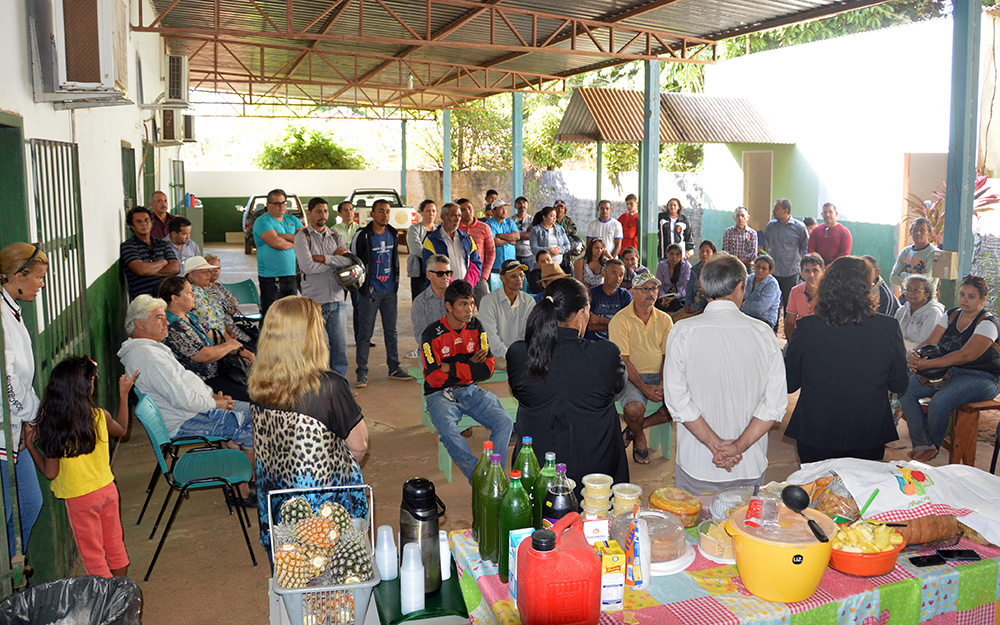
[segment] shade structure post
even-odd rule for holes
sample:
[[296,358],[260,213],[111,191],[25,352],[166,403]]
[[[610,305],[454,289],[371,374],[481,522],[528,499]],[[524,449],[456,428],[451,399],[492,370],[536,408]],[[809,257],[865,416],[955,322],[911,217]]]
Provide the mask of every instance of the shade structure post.
[[657,231],[656,221],[658,202],[658,184],[660,121],[660,61],[647,59],[644,64],[643,129],[643,138],[640,148],[640,194],[639,218],[645,251],[646,267],[654,267],[658,261],[654,235]]
[[524,176],[523,165],[523,94],[515,91],[512,95],[512,195],[511,202],[517,197],[523,195],[523,180]]
[[599,138],[596,143],[596,191],[595,208],[597,203],[601,201],[603,197],[602,187],[603,181],[603,143]]
[[402,119],[401,124],[401,162],[400,185],[400,198],[405,207],[407,204],[407,189],[406,185],[407,165],[406,157],[407,153],[407,144],[406,137],[407,121]]
[[451,134],[451,111],[446,109],[443,113],[442,127],[443,125],[443,150],[442,165],[443,169],[442,182],[442,205],[452,201],[452,189]]

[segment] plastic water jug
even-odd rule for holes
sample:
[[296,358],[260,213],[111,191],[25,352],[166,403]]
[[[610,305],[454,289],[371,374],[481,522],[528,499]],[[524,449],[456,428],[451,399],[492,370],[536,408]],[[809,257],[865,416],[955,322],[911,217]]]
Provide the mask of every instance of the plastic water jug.
[[517,561],[517,575],[518,583],[517,606],[523,625],[593,625],[599,621],[601,598],[601,559],[584,537],[583,522],[578,513],[572,512],[562,517],[551,529],[535,530],[530,540],[524,540],[518,548]]
[[418,545],[423,566],[424,582],[424,590],[426,594],[436,593],[441,587],[440,563],[439,519],[445,512],[445,506],[436,495],[433,483],[425,478],[413,478],[404,482],[400,512],[400,551],[402,552],[407,543],[414,543]]

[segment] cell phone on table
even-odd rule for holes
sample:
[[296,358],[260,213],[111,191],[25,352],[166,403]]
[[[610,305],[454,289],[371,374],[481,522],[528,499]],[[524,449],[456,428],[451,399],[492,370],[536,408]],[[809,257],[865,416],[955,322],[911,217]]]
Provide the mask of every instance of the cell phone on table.
[[915,556],[908,559],[914,566],[921,567],[926,567],[946,564],[945,558],[937,554],[931,554],[933,555]]
[[937,549],[937,554],[947,560],[973,561],[977,561],[981,559],[978,553],[972,549]]

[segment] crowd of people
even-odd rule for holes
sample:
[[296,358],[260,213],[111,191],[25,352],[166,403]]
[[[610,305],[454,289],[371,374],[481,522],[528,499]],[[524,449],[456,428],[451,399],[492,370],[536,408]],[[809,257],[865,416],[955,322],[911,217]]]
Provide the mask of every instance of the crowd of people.
[[[617,482],[629,481],[628,447],[634,464],[650,463],[648,428],[674,420],[677,427],[676,485],[695,494],[764,483],[768,431],[785,417],[789,393],[800,392],[786,429],[802,463],[838,457],[882,460],[886,443],[898,439],[892,404],[900,405],[914,443],[909,457],[926,462],[938,455],[953,409],[1000,393],[1000,323],[988,308],[986,281],[972,275],[961,280],[957,307],[947,312],[937,298],[937,281],[928,274],[934,247],[928,220],[916,219],[909,229],[914,244],[902,249],[886,283],[873,257],[854,255],[852,236],[831,202],[822,206],[822,223],[811,228],[791,215],[791,202],[780,198],[761,233],[750,228],[748,210],[738,207],[718,249],[711,240],[698,240],[679,199],[672,198],[657,217],[655,268],[642,266],[636,196],[628,195],[624,214],[614,220],[608,200],[597,203],[597,217],[580,233],[561,199],[530,214],[524,196],[510,205],[490,189],[480,218],[471,200],[419,203],[419,220],[401,234],[389,224],[389,202],[375,200],[369,224],[358,226],[351,202],[340,202],[333,220],[325,198],[309,200],[304,223],[286,211],[287,195],[278,188],[267,194],[267,210],[253,222],[263,321],[258,325],[243,317],[232,294],[220,282],[221,262],[190,242],[190,221],[168,213],[164,193],[125,214],[132,235],[119,249],[129,294],[117,416],[96,406],[92,394],[98,366],[87,357],[72,357],[57,365],[41,399],[33,392],[34,355],[19,303],[33,300],[43,286],[49,260],[38,246],[16,242],[0,251],[0,288],[12,440],[0,439],[0,460],[27,447],[32,460],[66,504],[89,574],[123,574],[128,562],[121,538],[113,476],[105,469],[108,437],[123,434],[132,387],[156,403],[170,436],[217,436],[245,452],[256,473],[256,492],[242,484],[229,503],[258,508],[266,544],[266,491],[309,484],[359,484],[369,433],[348,376],[347,301],[352,302],[356,390],[367,385],[375,318],[380,315],[389,379],[413,380],[400,363],[397,340],[400,238],[406,241],[413,335],[423,372],[424,401],[442,444],[469,481],[476,461],[458,425],[466,415],[487,428],[495,449],[507,449],[514,434],[533,437],[535,450],[555,452],[579,486],[585,473],[608,473]],[[42,501],[36,473],[23,458],[16,464],[23,544],[27,541]],[[504,369],[518,408],[514,419],[495,395],[479,385]],[[292,459],[285,452],[295,440],[308,440],[310,453]],[[5,499],[9,499],[7,463],[0,462]],[[346,495],[344,505],[365,506],[365,502]],[[788,343],[782,351],[777,337],[781,327]],[[11,550],[15,538],[7,506]]]

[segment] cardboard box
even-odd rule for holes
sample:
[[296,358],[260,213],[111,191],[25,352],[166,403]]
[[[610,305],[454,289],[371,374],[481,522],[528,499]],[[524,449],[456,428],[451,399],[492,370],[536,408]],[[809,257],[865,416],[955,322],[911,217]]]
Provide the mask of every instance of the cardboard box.
[[508,556],[509,560],[508,587],[510,597],[512,601],[515,601],[517,596],[517,550],[522,541],[526,539],[530,540],[531,534],[535,531],[534,528],[523,528],[509,531],[509,552]]
[[584,521],[584,533],[586,539],[592,546],[599,542],[606,541],[610,538],[609,529],[609,519],[596,519],[594,520],[588,520]]
[[625,553],[616,540],[609,540],[596,543],[594,547],[602,561],[601,596],[601,608],[605,613],[623,610],[626,564],[626,558]]
[[942,250],[938,250],[934,252],[931,273],[932,277],[947,280],[955,280],[959,279],[958,272],[958,257],[957,252]]

